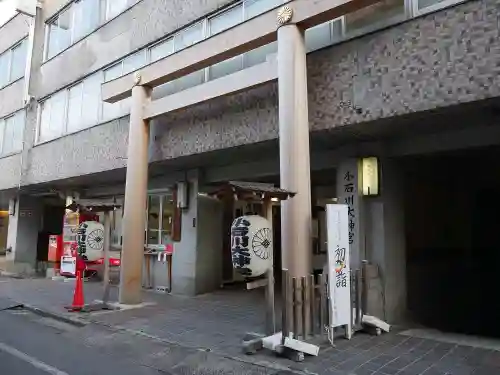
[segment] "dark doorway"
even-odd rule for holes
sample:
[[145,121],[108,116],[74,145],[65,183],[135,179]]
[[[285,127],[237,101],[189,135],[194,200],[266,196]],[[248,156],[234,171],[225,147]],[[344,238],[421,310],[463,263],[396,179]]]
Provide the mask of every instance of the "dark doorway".
[[500,244],[498,240],[497,230],[500,224],[497,218],[500,207],[498,197],[500,193],[500,166],[496,161],[500,155],[500,149],[485,149],[452,154],[443,154],[407,159],[405,163],[405,213],[406,217],[408,306],[414,320],[425,325],[446,331],[479,335],[500,337],[500,327],[494,323],[497,313],[495,301],[499,283],[496,269],[500,261]]

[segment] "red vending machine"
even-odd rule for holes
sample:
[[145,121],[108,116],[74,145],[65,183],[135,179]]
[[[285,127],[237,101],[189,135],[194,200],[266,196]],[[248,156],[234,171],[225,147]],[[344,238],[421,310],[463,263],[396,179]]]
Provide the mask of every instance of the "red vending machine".
[[61,261],[63,254],[63,235],[49,235],[48,261],[54,265],[54,271],[56,276],[60,276],[61,266]]

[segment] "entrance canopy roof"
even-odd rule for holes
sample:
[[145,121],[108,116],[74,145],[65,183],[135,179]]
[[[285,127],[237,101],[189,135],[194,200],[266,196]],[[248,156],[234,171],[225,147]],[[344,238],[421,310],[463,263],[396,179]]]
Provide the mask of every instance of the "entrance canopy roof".
[[273,185],[261,183],[236,181],[230,181],[220,185],[208,194],[214,196],[220,199],[227,195],[239,200],[275,199],[280,200],[285,200],[294,196],[296,193],[288,191],[287,190],[275,187]]
[[97,213],[98,212],[106,212],[113,211],[121,207],[121,205],[111,202],[103,200],[77,200],[66,206],[66,209],[73,211]]

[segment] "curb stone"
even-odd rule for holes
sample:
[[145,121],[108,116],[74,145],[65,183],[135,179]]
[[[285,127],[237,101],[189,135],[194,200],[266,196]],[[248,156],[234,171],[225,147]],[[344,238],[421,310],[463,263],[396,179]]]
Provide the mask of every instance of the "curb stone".
[[0,276],[3,277],[17,279],[25,279],[25,277],[21,274],[9,272],[2,270],[0,270]]
[[68,317],[61,314],[55,313],[29,305],[22,303],[20,305],[21,307],[35,314],[40,316],[49,318],[81,328],[89,324],[82,319]]

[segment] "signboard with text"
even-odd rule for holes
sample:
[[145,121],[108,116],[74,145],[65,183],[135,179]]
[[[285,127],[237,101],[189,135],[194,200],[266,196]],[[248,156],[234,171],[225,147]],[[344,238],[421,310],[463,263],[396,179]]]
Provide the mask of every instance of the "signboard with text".
[[348,159],[339,166],[337,173],[337,193],[338,203],[348,206],[348,241],[350,250],[351,262],[351,268],[356,269],[361,266],[361,261],[364,256],[363,241],[360,241],[360,234],[362,234],[360,217],[361,213],[359,183],[359,162],[355,159]]
[[328,279],[330,321],[330,327],[350,326],[352,322],[351,316],[352,312],[351,299],[350,262],[349,229],[348,205],[338,204],[330,204],[326,206],[327,208],[327,232],[328,254]]

